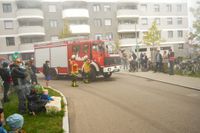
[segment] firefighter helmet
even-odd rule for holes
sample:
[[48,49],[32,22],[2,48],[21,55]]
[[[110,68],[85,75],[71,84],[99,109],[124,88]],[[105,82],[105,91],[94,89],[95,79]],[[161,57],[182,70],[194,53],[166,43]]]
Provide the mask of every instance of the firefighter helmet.
[[85,61],[89,58],[88,57],[86,54],[84,57],[84,61]]
[[77,56],[73,55],[72,54],[71,59],[75,59],[75,57]]

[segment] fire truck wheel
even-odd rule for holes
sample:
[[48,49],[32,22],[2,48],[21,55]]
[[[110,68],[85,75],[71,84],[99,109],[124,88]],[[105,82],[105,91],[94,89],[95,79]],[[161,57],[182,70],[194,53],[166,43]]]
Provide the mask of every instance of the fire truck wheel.
[[96,71],[94,67],[91,67],[90,75],[90,79],[91,81],[95,81],[96,79]]
[[50,69],[51,78],[54,80],[58,79],[58,76],[55,69]]
[[111,72],[109,73],[105,73],[103,74],[104,78],[110,78],[112,74]]

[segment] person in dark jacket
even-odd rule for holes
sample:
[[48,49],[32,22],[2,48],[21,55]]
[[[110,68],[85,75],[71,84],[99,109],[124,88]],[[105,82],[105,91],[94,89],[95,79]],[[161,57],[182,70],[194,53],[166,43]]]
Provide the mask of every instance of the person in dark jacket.
[[43,66],[43,74],[45,75],[46,85],[48,88],[49,86],[49,81],[51,80],[50,71],[50,67],[49,63],[51,63],[47,60]]
[[19,103],[18,104],[18,110],[20,114],[22,114],[26,113],[26,96],[27,92],[26,83],[26,79],[27,75],[24,69],[20,68],[21,61],[18,57],[15,61],[14,59],[14,64],[11,65],[11,73],[13,81],[14,88],[16,89],[17,94]]
[[3,67],[0,71],[1,71],[0,74],[1,77],[4,82],[3,85],[4,91],[3,102],[8,102],[9,101],[8,96],[8,92],[10,87],[11,81],[11,75],[9,67],[8,68],[9,64],[7,62],[3,62],[2,67]]
[[36,72],[37,74],[37,70],[35,65],[34,64],[34,59],[32,57],[30,61],[30,66],[32,70],[33,74],[32,73],[31,78],[32,84],[38,84],[37,77]]
[[162,55],[161,55],[159,50],[158,50],[155,57],[156,63],[156,65],[155,72],[159,71],[160,73],[162,69]]

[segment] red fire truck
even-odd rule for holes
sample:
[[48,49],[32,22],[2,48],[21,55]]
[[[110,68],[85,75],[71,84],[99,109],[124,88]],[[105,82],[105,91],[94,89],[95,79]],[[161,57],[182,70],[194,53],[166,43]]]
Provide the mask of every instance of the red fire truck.
[[46,60],[50,61],[51,74],[52,78],[56,78],[60,75],[69,75],[70,73],[70,66],[69,59],[73,56],[71,55],[75,55],[77,63],[78,63],[79,67],[80,74],[81,74],[83,62],[83,59],[86,54],[91,61],[91,70],[90,79],[95,80],[97,76],[102,75],[106,78],[109,78],[112,74],[114,72],[118,72],[120,69],[120,56],[117,54],[111,54],[109,53],[110,49],[109,45],[110,47],[109,41],[99,40],[78,39],[66,38],[67,39],[55,41],[39,43],[34,45],[35,56],[35,60],[36,66],[41,73],[42,71],[42,67]]

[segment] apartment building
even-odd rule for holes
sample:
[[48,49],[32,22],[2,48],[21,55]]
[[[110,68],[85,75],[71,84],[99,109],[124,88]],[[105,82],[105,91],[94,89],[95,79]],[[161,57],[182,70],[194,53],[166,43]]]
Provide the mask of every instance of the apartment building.
[[113,41],[119,40],[121,48],[134,51],[139,46],[139,52],[144,52],[151,53],[152,47],[147,46],[142,40],[144,33],[148,31],[153,21],[157,22],[158,27],[161,31],[161,36],[162,40],[160,45],[158,46],[160,50],[167,50],[172,47],[178,55],[183,57],[187,52],[187,46],[185,43],[185,38],[188,32],[188,19],[187,0],[125,0],[121,1],[109,0],[74,0],[54,0],[56,1],[48,0],[0,0],[0,56],[8,57],[17,50],[22,54],[22,59],[28,59],[34,56],[33,44],[38,42],[54,40],[57,40],[63,28],[65,21],[67,21],[73,36],[84,36],[90,39],[105,39]]

